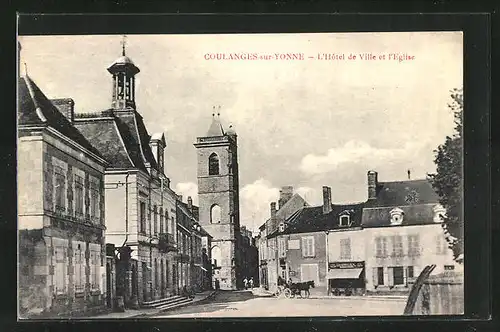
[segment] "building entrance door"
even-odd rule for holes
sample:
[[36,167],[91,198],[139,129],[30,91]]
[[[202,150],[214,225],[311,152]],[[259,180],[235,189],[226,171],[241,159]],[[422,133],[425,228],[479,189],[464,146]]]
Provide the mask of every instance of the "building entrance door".
[[165,296],[165,282],[164,284],[165,278],[164,264],[163,260],[160,260],[160,278],[161,296],[163,299]]

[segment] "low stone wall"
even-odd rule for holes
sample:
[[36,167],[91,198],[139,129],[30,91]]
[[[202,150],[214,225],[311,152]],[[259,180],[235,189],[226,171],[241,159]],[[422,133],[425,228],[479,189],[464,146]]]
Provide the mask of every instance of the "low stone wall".
[[464,296],[463,273],[450,271],[429,277],[424,283],[417,299],[413,313],[416,315],[455,315],[464,314]]

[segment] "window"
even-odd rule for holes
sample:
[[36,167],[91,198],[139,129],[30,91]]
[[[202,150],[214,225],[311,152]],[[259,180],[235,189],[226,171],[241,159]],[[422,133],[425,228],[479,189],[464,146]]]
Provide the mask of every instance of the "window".
[[221,209],[219,205],[216,204],[212,206],[211,211],[211,216],[210,214],[211,219],[211,223],[220,223],[221,221]]
[[419,236],[417,235],[409,235],[408,238],[408,252],[409,256],[416,256],[420,255]]
[[154,262],[155,266],[154,264],[155,273],[154,284],[156,289],[160,288],[159,287],[159,283],[158,272],[159,272],[158,265],[158,261],[156,257],[155,259],[155,264]]
[[91,218],[95,218],[94,219],[99,217],[99,183],[94,181],[93,180],[90,184],[90,214]]
[[300,270],[301,276],[301,280],[302,282],[313,281],[317,282],[319,281],[318,270],[318,265],[316,264],[301,264],[301,272]]
[[285,257],[286,255],[286,243],[284,238],[280,238],[278,239],[279,243],[279,256],[281,257]]
[[157,216],[157,207],[158,206],[154,205],[153,210],[153,223],[154,231],[154,235],[157,235],[158,233]]
[[75,174],[74,176],[75,182],[75,216],[83,216],[84,210],[84,179],[80,176]]
[[387,239],[384,237],[377,237],[376,239],[375,237],[376,251],[376,257],[386,257],[387,255]]
[[159,214],[160,219],[159,224],[160,222],[160,231],[159,231],[162,235],[164,232],[164,223],[163,208],[160,207]]
[[315,255],[314,241],[314,237],[313,236],[309,236],[307,237],[302,237],[302,253],[303,257],[314,257]]
[[440,255],[444,255],[447,254],[448,250],[449,250],[447,241],[445,239],[443,234],[438,234],[436,237],[436,254]]
[[100,278],[99,279],[100,271],[100,252],[94,249],[90,249],[90,267],[91,273],[90,277],[91,289],[96,290],[100,289],[99,288],[99,284]]
[[146,233],[146,203],[144,202],[140,202],[140,227],[139,232],[144,233]]
[[453,265],[444,265],[444,270],[447,271],[451,271],[455,269],[455,266]]
[[391,220],[391,224],[394,225],[401,225],[403,221],[404,213],[405,212],[401,209],[399,208],[395,208],[390,211]]
[[340,259],[351,259],[351,245],[350,238],[345,238],[347,239],[341,239],[340,242]]
[[90,183],[90,217],[95,219],[100,217],[99,216],[99,180],[95,180],[91,182]]
[[398,235],[392,237],[392,256],[397,257],[401,257],[404,255],[403,246],[402,237]]
[[65,210],[65,206],[66,206],[65,202],[66,198],[65,196],[66,186],[66,181],[64,173],[64,171],[61,167],[55,166],[55,198],[56,210]]
[[339,225],[342,226],[349,226],[350,222],[350,216],[348,215],[342,215],[341,217],[340,215],[339,221]]
[[403,267],[399,266],[397,267],[393,267],[388,269],[392,270],[393,278],[393,285],[403,285],[404,283],[404,271]]
[[75,292],[83,292],[85,288],[85,282],[86,278],[85,271],[85,244],[78,242],[74,242],[73,246],[74,254],[74,260],[73,264],[74,268],[74,278]]
[[380,285],[384,285],[384,268],[382,267],[374,267],[372,273],[373,283],[375,287],[375,288]]
[[219,159],[216,153],[212,153],[209,158],[209,175],[219,175]]
[[413,278],[414,276],[414,267],[412,266],[408,266],[407,269],[407,277],[409,278]]
[[56,293],[65,293],[66,289],[67,268],[66,261],[67,255],[66,251],[66,247],[62,246],[57,246],[54,248],[55,262],[54,272],[55,284],[55,289]]

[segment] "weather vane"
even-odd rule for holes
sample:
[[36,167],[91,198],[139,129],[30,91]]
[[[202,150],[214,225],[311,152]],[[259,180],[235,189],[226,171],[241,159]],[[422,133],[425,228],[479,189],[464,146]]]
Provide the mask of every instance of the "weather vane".
[[126,40],[127,36],[125,35],[124,35],[123,34],[121,43],[122,47],[122,55],[125,56],[125,52]]

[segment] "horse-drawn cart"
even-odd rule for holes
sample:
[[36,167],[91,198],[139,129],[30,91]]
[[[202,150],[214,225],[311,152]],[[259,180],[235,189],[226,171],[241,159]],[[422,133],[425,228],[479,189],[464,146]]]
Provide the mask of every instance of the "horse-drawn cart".
[[304,291],[304,294],[307,299],[310,295],[310,290],[309,292],[310,287],[315,288],[314,281],[306,281],[308,282],[292,283],[285,283],[283,293],[286,298],[293,298],[297,295],[301,297],[302,299],[302,291]]

